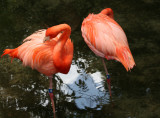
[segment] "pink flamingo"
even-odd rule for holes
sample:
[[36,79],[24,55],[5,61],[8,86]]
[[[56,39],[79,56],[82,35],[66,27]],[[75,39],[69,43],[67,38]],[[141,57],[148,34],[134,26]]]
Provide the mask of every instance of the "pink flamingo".
[[103,10],[98,14],[89,14],[87,18],[85,18],[82,24],[81,29],[84,40],[92,51],[98,56],[102,57],[102,59],[104,67],[107,77],[107,82],[110,94],[110,98],[111,96],[110,77],[107,68],[105,64],[104,59],[105,58],[108,60],[116,60],[122,63],[124,67],[125,67],[127,71],[133,68],[135,64],[134,60],[128,45],[127,38],[123,30],[119,24],[114,20],[113,16],[113,12],[111,8],[107,8]]
[[5,49],[4,52],[1,57],[4,55],[8,54],[12,59],[15,58],[16,58],[20,59],[23,63],[24,66],[29,66],[33,69],[35,69],[41,73],[47,76],[48,76],[49,80],[50,80],[49,89],[49,93],[52,104],[53,111],[54,115],[54,118],[55,118],[55,107],[53,98],[52,79],[52,75],[59,72],[65,74],[69,72],[70,66],[72,62],[73,54],[73,42],[72,44],[70,37],[69,39],[71,32],[71,28],[69,25],[65,24],[61,24],[56,26],[51,27],[46,30],[45,29],[37,31],[22,41],[25,43],[14,49]]

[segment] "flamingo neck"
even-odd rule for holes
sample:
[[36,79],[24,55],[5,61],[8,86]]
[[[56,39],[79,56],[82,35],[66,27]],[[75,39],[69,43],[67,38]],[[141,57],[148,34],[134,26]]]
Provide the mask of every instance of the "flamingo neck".
[[108,16],[113,19],[114,19],[113,12],[114,11],[110,8],[105,8],[107,9],[102,10],[100,13]]
[[70,57],[68,57],[68,55],[64,52],[66,52],[64,46],[65,48],[65,45],[70,36],[71,32],[71,27],[69,25],[65,24],[59,24],[61,25],[54,26],[50,28],[47,29],[46,33],[46,37],[49,36],[50,38],[54,38],[55,37],[60,33],[62,33],[58,39],[53,51],[53,60],[54,64],[59,72],[64,73],[66,73],[70,70],[68,69],[70,66],[70,61],[63,61],[67,59],[65,58],[69,58],[68,60],[70,60]]
[[[67,40],[71,33],[71,27],[69,25],[65,24],[61,24],[59,25],[58,25],[51,27],[46,30],[46,37],[50,36],[48,37],[53,38],[55,38],[58,34],[62,32],[62,36],[63,35],[66,37],[62,37],[65,38]],[[60,38],[58,39],[61,40],[63,39],[61,38]]]
[[49,35],[50,39],[55,38],[58,34],[62,33],[60,37],[58,39],[57,44],[60,44],[58,45],[60,50],[58,51],[62,50],[67,40],[70,36],[71,32],[71,27],[69,25],[65,24],[61,24],[59,25],[58,25],[51,27],[46,30],[46,37],[48,37]]

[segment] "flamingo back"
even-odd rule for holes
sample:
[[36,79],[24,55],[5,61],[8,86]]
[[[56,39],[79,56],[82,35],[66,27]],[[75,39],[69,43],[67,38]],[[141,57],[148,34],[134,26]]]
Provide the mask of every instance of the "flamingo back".
[[[89,16],[83,20],[82,27],[81,26],[82,35],[85,41],[91,50],[98,56],[108,59],[108,60],[113,59],[114,59],[121,62],[127,70],[132,68],[135,64],[131,53],[128,45],[127,38],[123,30],[118,23],[111,18],[106,15],[100,13],[100,14],[93,15],[95,14],[89,14]],[[126,50],[121,50],[121,48],[125,49]]]
[[4,54],[1,56],[8,54],[13,58],[17,58],[21,60],[22,61],[24,66],[29,66],[33,69],[35,69],[39,71],[39,72],[44,74],[48,76],[50,76],[57,72],[57,71],[54,65],[53,58],[53,49],[56,44],[57,41],[59,36],[50,40],[51,41],[47,41],[44,43],[45,34],[46,30],[39,30],[37,31],[23,40],[24,43],[18,47],[14,49],[8,49],[4,50]]

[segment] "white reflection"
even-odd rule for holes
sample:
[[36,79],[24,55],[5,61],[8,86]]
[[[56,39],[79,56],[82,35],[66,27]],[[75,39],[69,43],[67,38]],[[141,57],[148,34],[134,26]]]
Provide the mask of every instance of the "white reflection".
[[[101,110],[102,105],[107,104],[109,101],[109,96],[108,92],[106,92],[104,87],[102,78],[103,76],[100,72],[96,72],[91,74],[92,73],[88,73],[88,74],[82,69],[80,73],[77,72],[78,68],[78,66],[76,65],[71,65],[71,68],[68,74],[63,74],[59,73],[57,74],[62,80],[64,84],[64,85],[61,86],[61,90],[62,90],[64,94],[68,94],[71,95],[74,91],[75,95],[75,101],[76,105],[79,109],[94,108],[98,110]],[[67,101],[70,102],[71,100],[71,99]]]

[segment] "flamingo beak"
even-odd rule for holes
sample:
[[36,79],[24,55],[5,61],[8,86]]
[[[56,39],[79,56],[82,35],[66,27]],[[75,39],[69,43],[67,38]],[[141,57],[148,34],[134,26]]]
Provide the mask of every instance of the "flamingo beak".
[[46,36],[45,38],[44,36],[43,42],[45,42],[49,40],[50,40],[50,36]]

